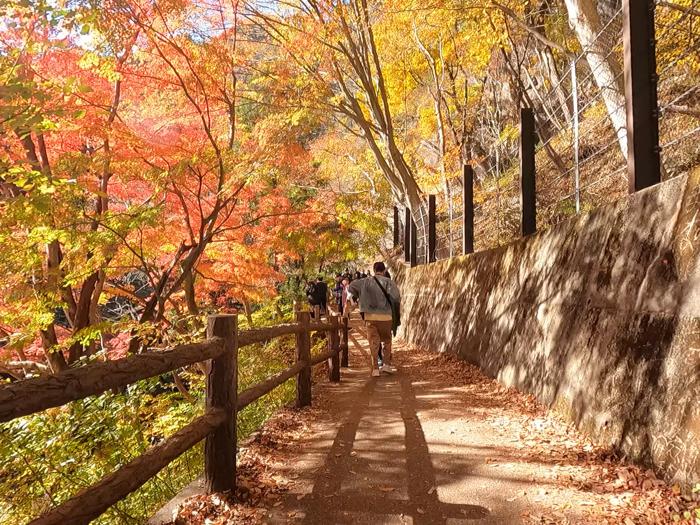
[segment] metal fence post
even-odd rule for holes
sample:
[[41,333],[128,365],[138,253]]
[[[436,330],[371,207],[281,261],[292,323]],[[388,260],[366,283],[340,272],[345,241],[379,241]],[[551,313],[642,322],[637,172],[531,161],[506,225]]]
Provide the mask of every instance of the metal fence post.
[[580,159],[579,112],[578,89],[578,83],[576,67],[577,65],[577,59],[573,59],[571,63],[572,107],[573,105],[573,135],[574,157],[574,170],[575,200],[576,214],[580,213]]
[[205,439],[205,479],[207,493],[231,491],[235,491],[236,477],[236,459],[237,437],[236,433],[237,399],[237,351],[238,343],[237,315],[217,315],[208,317],[207,338],[218,337],[224,340],[225,351],[217,358],[212,359],[207,377],[206,398],[206,409],[219,408],[225,411],[226,419],[218,428]]
[[473,253],[474,249],[474,212],[473,189],[473,167],[469,164],[465,164],[463,172],[463,254]]
[[407,206],[405,210],[404,235],[404,258],[405,262],[411,262],[411,229],[412,219],[410,210]]
[[536,138],[534,122],[534,114],[532,108],[521,108],[520,113],[520,175],[521,197],[521,232],[523,236],[527,236],[536,232],[536,195],[535,172],[535,142]]
[[436,195],[428,195],[428,240],[426,248],[426,262],[431,263],[436,261]]
[[410,225],[410,266],[414,268],[417,264],[417,227],[415,221],[411,218]]
[[629,192],[632,193],[656,184],[661,181],[657,88],[654,12],[655,0],[623,0],[623,25],[624,65],[628,155],[627,160],[628,170]]
[[400,241],[400,234],[399,227],[400,229],[399,218],[399,211],[397,206],[393,206],[393,247],[395,248],[399,245]]

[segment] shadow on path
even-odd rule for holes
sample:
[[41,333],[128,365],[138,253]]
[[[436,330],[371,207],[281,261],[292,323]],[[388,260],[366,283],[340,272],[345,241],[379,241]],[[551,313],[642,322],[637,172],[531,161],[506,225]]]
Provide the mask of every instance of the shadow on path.
[[409,378],[400,374],[368,379],[356,395],[344,422],[338,431],[322,468],[317,472],[311,493],[299,501],[305,513],[304,524],[367,523],[400,523],[409,516],[414,524],[446,524],[449,518],[461,520],[478,520],[489,516],[489,510],[479,505],[442,503],[438,497],[436,478],[422,426],[416,411],[416,398]]

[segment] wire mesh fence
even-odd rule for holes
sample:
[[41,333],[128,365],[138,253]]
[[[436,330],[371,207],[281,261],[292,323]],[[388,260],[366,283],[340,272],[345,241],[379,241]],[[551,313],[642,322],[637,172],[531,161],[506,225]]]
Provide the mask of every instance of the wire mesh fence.
[[700,83],[698,79],[700,72],[700,0],[657,1],[655,8],[656,53],[658,84],[659,130],[663,178],[669,178],[686,172],[696,164],[700,158]]
[[577,54],[572,58],[566,70],[562,73],[560,84],[553,86],[544,98],[547,115],[555,117],[546,121],[538,119],[539,144],[536,151],[536,163],[538,194],[538,227],[547,227],[580,212],[616,199],[625,193],[627,185],[625,176],[626,158],[626,112],[624,95],[622,10],[618,9],[611,15],[598,34]]
[[445,180],[442,192],[436,200],[436,245],[435,256],[437,260],[449,258],[461,254],[463,233],[463,183],[460,177]]
[[[623,9],[619,7],[606,14],[599,31],[577,50],[559,55],[551,66],[555,71],[548,86],[537,86],[532,68],[540,66],[542,55],[528,49],[522,53],[519,72],[525,102],[535,107],[537,142],[535,154],[537,194],[537,228],[544,229],[575,215],[616,200],[627,194],[629,185],[627,171],[627,111],[625,94]],[[663,180],[686,173],[700,161],[700,0],[654,0],[655,53],[658,82],[659,141]],[[474,250],[479,251],[506,244],[519,237],[521,214],[518,147],[519,137],[518,122],[504,114],[499,106],[499,81],[492,79],[494,96],[490,103],[484,103],[477,118],[483,125],[475,129],[476,141],[483,147],[471,160],[475,175],[474,200]],[[461,255],[464,235],[463,180],[457,174],[445,177],[435,192],[437,197],[435,260]],[[429,262],[427,208],[417,220],[417,264]]]

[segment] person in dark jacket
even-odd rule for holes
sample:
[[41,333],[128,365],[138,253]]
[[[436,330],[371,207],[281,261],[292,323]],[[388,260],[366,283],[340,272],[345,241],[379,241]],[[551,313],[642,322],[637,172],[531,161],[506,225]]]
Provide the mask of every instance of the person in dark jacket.
[[316,283],[310,280],[306,284],[305,289],[305,293],[312,313],[314,311],[314,307],[320,305],[317,298]]
[[335,279],[335,284],[332,290],[336,303],[339,314],[342,315],[343,313],[343,302],[342,297],[344,288],[342,283],[343,279],[342,275],[338,274]]
[[321,308],[321,313],[325,314],[327,309],[328,289],[328,285],[324,280],[323,276],[318,276],[317,280],[315,284],[315,293],[317,304],[319,304]]

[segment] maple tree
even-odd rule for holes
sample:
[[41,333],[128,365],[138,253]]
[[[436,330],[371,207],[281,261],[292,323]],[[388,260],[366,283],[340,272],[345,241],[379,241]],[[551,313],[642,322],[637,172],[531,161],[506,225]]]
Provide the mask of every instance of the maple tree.
[[[117,332],[131,331],[130,352],[149,344],[145,332],[169,323],[167,311],[186,308],[191,315],[221,288],[231,297],[259,299],[275,289],[274,259],[289,255],[282,231],[316,221],[312,203],[292,201],[287,187],[310,160],[293,134],[271,133],[264,114],[240,116],[240,93],[255,91],[255,75],[248,66],[257,51],[250,43],[254,28],[240,20],[238,3],[192,4],[188,2],[157,4],[115,1],[96,8],[88,3],[64,9],[15,3],[6,7],[8,31],[3,33],[3,112],[2,239],[6,247],[0,263],[10,278],[2,284],[2,323],[10,334],[13,348],[23,349],[37,332],[54,372],[94,351],[96,342]],[[132,301],[131,318],[110,321],[99,314],[106,292]],[[124,276],[136,271],[144,278],[139,290],[124,284]]]

